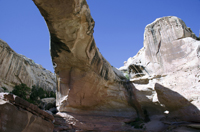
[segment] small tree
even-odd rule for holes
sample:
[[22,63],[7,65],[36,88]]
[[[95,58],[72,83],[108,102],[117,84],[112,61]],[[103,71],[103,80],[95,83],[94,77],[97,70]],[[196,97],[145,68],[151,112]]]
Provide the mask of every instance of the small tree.
[[11,93],[12,93],[24,99],[25,100],[29,100],[29,97],[31,93],[31,89],[25,84],[21,83],[23,84],[16,85]]
[[43,98],[53,97],[56,98],[56,94],[52,91],[46,91],[42,88],[37,86],[32,86],[30,98],[31,101],[32,99],[32,102],[36,103],[38,101]]
[[52,91],[46,91],[42,89],[44,88],[39,87],[34,85],[34,87],[33,85],[31,90],[28,86],[27,88],[27,85],[22,83],[23,84],[17,85],[16,85],[11,93],[12,93],[24,99],[25,100],[26,100],[31,103],[36,104],[36,105],[40,103],[40,99],[48,97],[56,97],[55,93]]
[[50,90],[50,94],[49,97],[53,97],[56,98],[56,96],[55,92],[51,91]]
[[46,91],[45,91],[40,87],[33,85],[35,86],[32,86],[30,98],[32,101],[36,102],[41,99],[46,97]]

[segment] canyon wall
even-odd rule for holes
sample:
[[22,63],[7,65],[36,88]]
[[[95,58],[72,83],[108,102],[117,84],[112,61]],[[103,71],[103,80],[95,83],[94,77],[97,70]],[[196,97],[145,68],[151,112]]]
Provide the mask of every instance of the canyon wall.
[[55,91],[56,89],[56,77],[54,74],[47,70],[42,67],[41,65],[34,63],[34,61],[22,55],[18,54],[13,50],[10,47],[7,43],[0,39],[0,83],[0,87],[6,87],[11,92],[14,86],[22,83],[26,84],[28,87],[32,88],[33,85],[36,85],[48,91]]

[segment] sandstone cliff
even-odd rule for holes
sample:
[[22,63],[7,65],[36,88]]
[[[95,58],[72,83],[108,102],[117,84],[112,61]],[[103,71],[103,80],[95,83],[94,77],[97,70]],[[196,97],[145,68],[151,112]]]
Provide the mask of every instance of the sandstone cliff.
[[166,111],[169,112],[168,117],[175,118],[186,121],[200,122],[200,99],[199,97],[200,93],[199,76],[200,71],[199,62],[200,62],[199,55],[200,43],[199,39],[194,34],[185,24],[181,19],[173,16],[170,16],[157,19],[152,23],[146,26],[144,36],[144,47],[138,52],[136,56],[128,59],[124,66],[119,69],[124,72],[128,72],[130,77],[130,81],[134,84],[137,90],[136,95],[138,100],[144,109],[145,107],[150,114],[150,115],[157,114],[162,114]]
[[22,55],[18,54],[13,50],[11,49],[7,43],[0,39],[0,87],[4,87],[8,88],[9,91],[11,91],[13,87],[17,84],[21,84],[22,83],[27,84],[30,88],[34,85],[40,86],[41,87],[46,90],[51,91],[55,91],[56,89],[56,77],[54,74],[47,70],[42,67],[41,65],[34,63],[34,61]]

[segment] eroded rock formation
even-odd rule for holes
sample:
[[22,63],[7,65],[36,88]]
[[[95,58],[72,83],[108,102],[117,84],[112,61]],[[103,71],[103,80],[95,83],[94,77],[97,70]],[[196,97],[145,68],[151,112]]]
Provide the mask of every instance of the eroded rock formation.
[[57,95],[57,105],[60,111],[66,111],[71,112],[85,110],[100,111],[107,111],[110,116],[115,114],[124,116],[120,112],[125,112],[127,116],[135,115],[135,110],[128,104],[127,99],[127,91],[123,84],[126,80],[123,76],[118,74],[113,68],[104,58],[101,54],[96,46],[92,33],[93,33],[94,21],[91,16],[89,8],[85,0],[70,0],[66,1],[48,0],[34,0],[41,13],[45,19],[50,32],[51,40],[51,54],[57,76],[58,82]]
[[34,61],[22,55],[18,54],[13,50],[11,49],[7,43],[2,40],[0,40],[0,87],[6,87],[9,91],[13,91],[12,90],[15,85],[23,83],[32,88],[33,85],[36,85],[43,88],[44,89],[50,91],[55,91],[56,89],[56,77],[54,74],[47,70],[42,67],[42,66],[35,63],[34,62]]
[[0,93],[0,131],[3,132],[53,132],[54,124],[53,126],[54,117],[51,115],[40,109],[36,106],[14,95],[9,94],[5,93]]
[[[166,121],[173,121],[174,118],[180,121],[192,121],[199,122],[199,100],[200,88],[198,87],[199,77],[199,47],[200,43],[192,31],[186,26],[182,20],[176,17],[168,17],[160,18],[145,28],[144,41],[144,46],[135,57],[129,59],[121,70],[129,73],[131,83],[116,69],[111,66],[103,57],[96,46],[93,36],[94,21],[91,16],[88,6],[85,0],[33,0],[44,18],[48,26],[51,38],[51,55],[57,77],[57,105],[59,112],[56,116],[55,130],[59,131],[66,130],[88,130],[107,131],[111,130],[116,131],[132,131],[136,129],[121,123],[130,123],[132,119],[136,118],[137,116],[150,118],[151,121],[145,124],[146,129],[153,131],[154,127],[159,128],[154,131],[163,131],[166,127]],[[170,112],[166,117],[166,113]],[[158,123],[160,127],[156,126]]]
[[[143,112],[135,97],[135,87],[127,81],[123,74],[111,66],[101,54],[96,46],[93,35],[93,29],[95,23],[90,14],[90,11],[88,6],[86,0],[33,0],[40,11],[46,22],[49,29],[51,40],[51,55],[57,77],[57,107],[60,112],[71,112],[67,117],[77,114],[80,116],[73,116],[73,120],[70,124],[82,130],[112,130],[113,126],[119,126],[121,131],[125,129],[122,126],[122,120],[130,119],[138,117],[143,117]],[[88,116],[100,115],[105,124],[107,118],[122,118],[114,122],[116,123],[111,123],[102,127],[102,123],[99,122],[93,125],[89,125],[92,121]],[[65,114],[61,113],[60,115],[66,118]],[[79,122],[86,125],[77,125]],[[82,118],[87,115],[88,118]]]
[[129,72],[130,78],[137,90],[136,95],[139,102],[142,106],[144,108],[148,111],[150,115],[161,114],[165,111],[169,111],[168,117],[171,117],[186,121],[191,121],[200,122],[200,101],[199,97],[200,92],[199,81],[200,80],[199,75],[200,71],[199,66],[199,49],[200,43],[199,39],[194,34],[185,24],[181,19],[173,16],[170,16],[157,19],[152,23],[146,26],[144,36],[144,47],[138,52],[136,56],[128,59],[124,66],[120,68],[120,70]]

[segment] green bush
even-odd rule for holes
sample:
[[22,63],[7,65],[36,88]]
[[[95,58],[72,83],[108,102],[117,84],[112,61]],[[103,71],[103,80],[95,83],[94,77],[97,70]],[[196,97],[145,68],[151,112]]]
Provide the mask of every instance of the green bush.
[[50,93],[49,97],[53,97],[56,98],[56,93],[52,91],[50,91]]
[[16,85],[11,93],[12,93],[22,98],[23,98],[23,99],[28,101],[29,97],[31,93],[31,89],[28,87],[26,86],[28,85],[21,83],[23,84]]
[[130,79],[128,74],[126,74],[125,77],[129,80]]
[[39,99],[51,97],[56,97],[55,93],[52,91],[46,91],[41,88],[42,87],[33,86],[31,92],[31,96],[29,96],[33,99],[36,99],[41,98]]
[[31,90],[28,86],[27,88],[27,85],[22,83],[23,84],[17,85],[16,85],[11,93],[12,93],[28,101],[29,102],[34,104],[38,104],[40,101],[40,99],[45,98],[52,97],[56,98],[56,96],[54,92],[52,91],[47,91],[43,90],[43,88],[36,86],[32,86],[32,88]]
[[30,99],[35,100],[42,99],[40,98],[45,98],[46,96],[46,91],[45,91],[41,88],[36,86],[32,86],[31,95],[30,94]]

